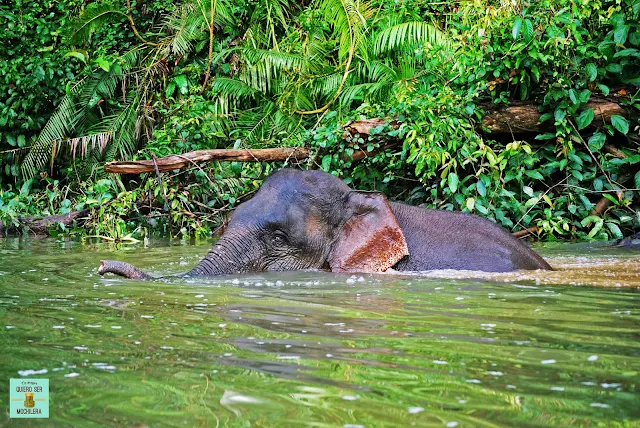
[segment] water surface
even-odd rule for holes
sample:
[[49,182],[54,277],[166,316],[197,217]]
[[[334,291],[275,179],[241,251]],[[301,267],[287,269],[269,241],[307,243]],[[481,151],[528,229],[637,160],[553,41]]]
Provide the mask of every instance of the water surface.
[[306,272],[147,282],[98,277],[97,270],[101,258],[126,260],[159,276],[189,270],[208,250],[211,244],[192,245],[163,242],[117,248],[109,244],[82,244],[71,240],[0,240],[0,423],[7,423],[9,378],[49,378],[51,391],[50,420],[19,420],[25,425],[196,426],[264,427],[499,426],[552,426],[565,425],[640,426],[640,301],[640,252],[591,244],[561,245],[537,249],[559,270],[551,272],[496,274],[443,271],[417,275],[340,275]]

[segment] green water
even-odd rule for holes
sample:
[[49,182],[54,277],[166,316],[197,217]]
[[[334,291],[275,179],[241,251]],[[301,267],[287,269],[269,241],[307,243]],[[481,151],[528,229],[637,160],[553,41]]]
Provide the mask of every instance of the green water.
[[[159,275],[186,271],[206,253],[211,243],[196,245],[157,243],[122,248],[57,240],[0,240],[0,424],[14,425],[99,426],[361,427],[412,426],[640,426],[640,252],[582,245],[565,245],[539,249],[559,271],[549,273],[492,275],[441,271],[424,276],[377,275],[351,276],[309,272],[244,276],[214,279],[143,282],[99,277],[96,272],[101,258],[126,260]],[[50,419],[8,420],[8,391],[11,378],[49,378],[51,393]]]

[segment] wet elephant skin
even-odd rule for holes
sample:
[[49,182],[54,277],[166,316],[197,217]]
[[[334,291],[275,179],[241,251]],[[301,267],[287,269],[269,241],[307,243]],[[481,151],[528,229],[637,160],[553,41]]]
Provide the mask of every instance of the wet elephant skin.
[[[329,269],[336,272],[381,272],[392,268],[399,271],[419,271],[439,269],[472,270],[491,272],[505,272],[517,270],[551,269],[547,262],[523,243],[495,224],[475,215],[450,211],[426,209],[389,201],[383,193],[352,190],[341,180],[326,172],[283,169],[269,176],[254,197],[238,206],[231,217],[226,231],[205,258],[186,275],[190,276],[203,275],[207,276],[260,271],[285,271],[309,269]],[[125,262],[103,261],[98,272],[103,275],[108,272],[135,279],[149,279],[148,275]]]

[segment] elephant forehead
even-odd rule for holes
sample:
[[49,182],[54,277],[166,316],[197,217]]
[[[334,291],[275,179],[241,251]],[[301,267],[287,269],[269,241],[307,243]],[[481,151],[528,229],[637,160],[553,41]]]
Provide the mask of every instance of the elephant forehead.
[[263,226],[269,224],[281,224],[290,226],[294,223],[302,221],[307,222],[310,218],[315,223],[319,222],[322,217],[321,213],[317,205],[310,202],[309,198],[297,191],[286,194],[277,194],[262,192],[262,189],[255,197],[239,206],[236,210],[232,218],[232,222],[250,223]]
[[335,190],[321,184],[316,184],[312,185],[305,182],[298,183],[287,183],[286,185],[278,186],[273,185],[267,186],[263,186],[251,200],[252,203],[260,206],[262,211],[268,211],[276,209],[281,211],[286,210],[294,211],[299,210],[303,212],[318,210],[323,211],[329,206],[334,205],[338,200],[342,200],[343,192]]
[[276,189],[285,189],[289,192],[296,190],[312,193],[320,193],[324,192],[333,193],[341,193],[350,190],[348,186],[340,179],[324,171],[312,170],[283,169],[269,176],[264,183],[263,188]]
[[285,169],[270,176],[252,199],[238,206],[232,218],[230,223],[251,223],[255,225],[265,225],[270,223],[292,225],[304,219],[305,226],[309,231],[318,230],[323,222],[332,224],[337,221],[345,193],[349,191],[349,187],[341,180],[329,174],[319,171],[304,171]]

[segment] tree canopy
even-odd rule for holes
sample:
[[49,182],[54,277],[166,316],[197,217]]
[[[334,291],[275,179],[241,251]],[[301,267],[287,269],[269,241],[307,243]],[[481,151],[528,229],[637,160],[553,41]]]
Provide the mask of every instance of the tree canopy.
[[[225,213],[257,188],[267,173],[283,164],[219,162],[168,173],[118,177],[104,172],[104,162],[153,158],[195,150],[304,147],[312,153],[300,167],[321,168],[342,177],[353,187],[382,190],[395,200],[480,214],[515,232],[524,229],[542,239],[610,239],[640,230],[639,198],[640,0],[475,0],[450,2],[359,0],[277,0],[99,1],[86,4],[75,0],[52,2],[15,0],[0,7],[2,61],[0,65],[0,221],[20,227],[20,216],[65,214],[90,208],[83,227],[59,225],[52,233],[101,235],[115,240],[155,232],[176,235],[208,235],[223,222]],[[491,127],[486,119],[500,113],[502,126]],[[534,128],[521,127],[533,113]],[[373,127],[349,126],[366,119]]]

